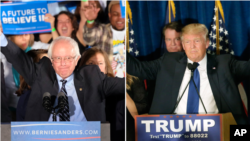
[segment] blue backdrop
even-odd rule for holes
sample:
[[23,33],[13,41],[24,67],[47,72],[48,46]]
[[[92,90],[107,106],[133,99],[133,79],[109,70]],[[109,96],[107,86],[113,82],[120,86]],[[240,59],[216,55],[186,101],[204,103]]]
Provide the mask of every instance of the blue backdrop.
[[[160,50],[162,38],[162,29],[165,24],[167,1],[131,1],[129,2],[132,12],[133,28],[135,32],[135,39],[138,45],[139,57],[137,57],[141,60],[152,60],[160,57],[163,52]],[[249,54],[250,54],[248,42],[249,38],[250,29],[250,2],[244,1],[221,1],[224,13],[225,19],[225,24],[229,34],[229,40],[232,44],[232,46],[236,56],[242,59],[247,60],[249,59]],[[184,25],[197,22],[200,23],[205,24],[209,30],[211,29],[212,19],[213,21],[215,2],[213,1],[175,1],[176,13],[176,20],[180,20]]]

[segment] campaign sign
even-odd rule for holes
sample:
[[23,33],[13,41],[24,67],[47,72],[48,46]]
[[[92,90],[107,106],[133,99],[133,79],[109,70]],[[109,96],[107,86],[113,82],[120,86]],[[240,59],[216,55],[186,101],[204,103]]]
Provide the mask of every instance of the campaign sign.
[[67,7],[68,11],[72,13],[73,15],[75,13],[76,7],[76,6],[72,7]]
[[100,121],[94,121],[92,122],[11,122],[11,141],[32,141],[63,140],[72,141],[83,140],[100,141],[101,139]]
[[12,0],[12,2],[26,2],[35,1],[39,1],[37,0]]
[[125,18],[125,9],[126,1],[124,0],[120,0],[121,14],[122,18]]
[[178,141],[220,141],[222,137],[221,134],[222,131],[220,123],[221,118],[222,118],[220,114],[208,114],[210,115],[202,114],[189,114],[185,115],[142,115],[136,116],[135,122],[136,130],[136,140],[139,141],[163,140]]
[[47,3],[54,3],[66,1],[67,0],[62,0],[52,1],[48,0],[50,1],[47,1]]
[[33,2],[29,2],[9,3],[2,3],[1,6],[1,21],[4,35],[5,34],[28,34],[35,33],[50,32],[51,28],[50,23],[44,22],[44,15],[49,12],[48,11],[47,5],[47,1],[37,1]]

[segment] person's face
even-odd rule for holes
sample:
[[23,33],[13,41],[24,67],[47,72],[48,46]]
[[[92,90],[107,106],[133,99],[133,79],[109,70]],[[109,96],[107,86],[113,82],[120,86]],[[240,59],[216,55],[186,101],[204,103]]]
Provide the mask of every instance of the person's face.
[[105,74],[107,74],[106,70],[106,66],[104,57],[101,53],[97,53],[89,59],[86,63],[86,65],[98,65],[102,73],[103,72]]
[[204,57],[206,53],[206,49],[208,48],[209,44],[209,40],[206,41],[203,34],[201,33],[199,34],[187,34],[183,35],[183,39],[182,44],[186,54],[188,58],[194,62],[198,62],[202,60]]
[[[71,45],[66,41],[60,41],[56,43],[55,44],[52,50],[52,57],[51,62],[52,60],[52,65],[55,71],[58,75],[64,79],[65,79],[70,76],[73,72],[76,66],[79,59],[79,57],[76,59],[72,59],[72,61],[67,60],[64,58],[75,58],[76,56],[76,54],[74,52],[72,45]],[[57,60],[54,58],[61,58],[58,62],[54,61]]]
[[121,15],[121,9],[119,4],[115,4],[113,5],[112,6],[110,10],[109,17],[109,19],[111,24],[114,29],[119,30],[123,30],[125,27],[125,18],[122,18]]
[[57,31],[58,31],[60,36],[71,37],[71,33],[72,33],[74,29],[72,23],[71,19],[65,14],[60,14],[62,15],[59,15],[57,19],[58,19],[57,27]]
[[28,47],[30,39],[30,34],[24,34],[22,35],[15,35],[14,37],[14,41],[13,41],[17,46],[23,50],[24,50]]
[[169,52],[179,52],[183,50],[180,37],[180,32],[177,32],[173,29],[166,29],[164,33],[165,37],[165,40],[166,48],[168,51]]

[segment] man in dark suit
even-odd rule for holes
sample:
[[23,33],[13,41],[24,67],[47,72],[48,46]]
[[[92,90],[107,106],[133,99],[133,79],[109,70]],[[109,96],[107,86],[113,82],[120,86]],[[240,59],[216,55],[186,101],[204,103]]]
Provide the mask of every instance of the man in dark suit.
[[[233,56],[229,55],[222,55],[214,56],[206,54],[206,50],[209,45],[208,31],[205,25],[201,24],[190,24],[183,28],[181,37],[183,48],[185,52],[167,53],[157,60],[149,62],[140,62],[128,54],[127,57],[127,72],[132,75],[145,79],[156,79],[156,86],[153,101],[150,109],[149,114],[170,114],[175,113],[179,114],[194,113],[205,113],[204,107],[203,107],[199,98],[197,104],[193,109],[197,111],[190,111],[190,101],[196,96],[188,97],[191,95],[189,92],[192,86],[189,82],[191,75],[191,71],[188,69],[187,64],[196,62],[200,65],[194,70],[194,78],[197,71],[200,82],[196,82],[201,98],[208,113],[221,113],[232,112],[235,119],[238,124],[247,124],[247,117],[244,111],[240,95],[238,91],[237,84],[244,79],[249,79],[250,75],[250,62],[240,61],[235,60]],[[180,100],[179,104],[175,109],[176,103]],[[185,92],[184,91],[187,84],[189,84]],[[196,90],[194,95],[198,96]]]
[[10,111],[8,107],[8,95],[6,95],[5,85],[4,78],[4,73],[3,64],[1,60],[0,61],[0,122],[10,122],[11,120],[11,116]]
[[64,121],[98,121],[105,122],[105,97],[115,94],[119,94],[124,95],[125,87],[125,83],[124,79],[107,77],[107,76],[100,72],[99,66],[94,65],[84,66],[74,70],[80,57],[78,45],[75,41],[68,37],[59,37],[51,43],[48,52],[49,58],[45,57],[41,59],[39,63],[34,64],[28,56],[12,42],[1,35],[1,51],[6,57],[9,62],[11,62],[14,67],[24,78],[32,90],[27,104],[25,117],[25,121],[52,121],[52,116],[43,108],[42,104],[43,94],[48,91],[51,95],[52,102],[56,105],[57,101],[56,97],[59,92],[65,92],[67,103],[64,110],[57,115],[57,120]]

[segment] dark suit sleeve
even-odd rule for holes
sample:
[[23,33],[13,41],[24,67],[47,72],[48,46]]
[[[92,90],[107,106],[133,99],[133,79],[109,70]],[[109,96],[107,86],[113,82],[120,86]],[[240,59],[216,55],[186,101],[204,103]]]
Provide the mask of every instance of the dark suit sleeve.
[[233,56],[231,56],[230,67],[231,72],[236,76],[236,78],[240,79],[240,81],[242,81],[247,78],[249,79],[250,77],[250,60],[248,61],[240,61],[236,60]]
[[0,122],[9,122],[11,121],[10,110],[9,111],[7,100],[8,102],[8,95],[6,95],[5,85],[4,76],[3,64],[0,60]]
[[97,70],[96,74],[98,74],[100,79],[102,82],[102,91],[106,97],[112,95],[124,95],[124,99],[125,97],[125,80],[124,78],[110,77],[109,77],[101,72],[98,66],[97,66],[95,70],[96,72]]
[[32,87],[33,82],[35,75],[35,67],[30,57],[22,50],[15,44],[11,41],[7,39],[8,41],[8,43],[6,47],[1,47],[1,52],[5,55],[8,62],[10,62],[17,71],[18,73],[24,77],[25,81],[26,82]]
[[158,72],[160,68],[162,60],[164,57],[164,55],[160,58],[156,60],[147,62],[146,61],[142,62],[133,57],[127,52],[127,73],[131,75],[136,76],[142,79],[144,79],[155,80]]

